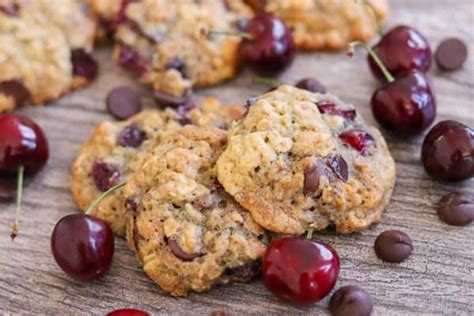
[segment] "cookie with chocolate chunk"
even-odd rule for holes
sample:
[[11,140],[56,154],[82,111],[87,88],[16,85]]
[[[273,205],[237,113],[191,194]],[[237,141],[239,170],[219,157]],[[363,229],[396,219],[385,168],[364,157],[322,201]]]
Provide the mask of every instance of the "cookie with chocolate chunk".
[[[234,105],[224,106],[214,99],[209,98],[204,100],[199,108],[194,108],[188,104],[176,109],[156,110],[146,110],[125,121],[117,122],[103,122],[98,125],[90,139],[83,146],[72,167],[72,180],[71,187],[74,200],[82,210],[86,210],[100,194],[119,182],[127,179],[140,167],[143,157],[159,143],[164,134],[178,130],[187,124],[210,125],[227,128],[232,121],[240,117],[243,112],[242,107]],[[106,197],[91,214],[109,223],[116,234],[123,236],[125,231],[125,217],[124,202],[121,189]]]
[[389,201],[395,181],[395,165],[384,139],[378,130],[366,124],[352,106],[329,94],[317,94],[289,86],[283,86],[258,98],[250,107],[247,115],[231,128],[228,145],[218,160],[218,178],[226,190],[245,208],[249,210],[257,223],[270,231],[289,234],[300,234],[309,229],[321,230],[332,224],[340,233],[348,233],[360,230],[378,222]]
[[141,167],[125,186],[124,197],[130,206],[127,230],[127,239],[131,248],[134,249],[146,274],[165,290],[175,296],[184,296],[190,291],[202,292],[208,290],[215,284],[224,284],[234,281],[248,281],[258,274],[260,259],[265,249],[265,232],[239,204],[228,194],[222,188],[217,180],[216,161],[227,143],[227,135],[226,131],[211,127],[186,126],[178,132],[167,136],[151,153]]
[[1,0],[0,5],[0,58],[0,113],[10,111],[26,103],[38,104],[53,100],[70,91],[86,84],[95,78],[97,71],[97,65],[91,54],[95,30],[95,22],[89,15],[88,5],[83,0],[37,0],[33,1],[17,0]]
[[152,85],[158,93],[174,96],[184,96],[192,87],[213,85],[235,76],[239,68],[238,50],[241,39],[236,36],[216,36],[209,38],[203,35],[203,30],[225,30],[234,29],[240,20],[249,18],[252,14],[252,10],[240,0],[200,0],[182,0],[168,1],[146,0],[137,1],[131,0],[92,0],[93,7],[115,34],[116,46],[114,52],[114,56],[119,65],[137,74],[144,83]]
[[295,42],[300,49],[310,50],[323,49],[343,49],[352,41],[358,40],[363,41],[369,41],[377,34],[378,26],[387,18],[388,12],[388,0],[369,0],[370,5],[363,3],[363,1],[349,0],[247,0],[254,8],[268,12],[280,18],[292,29]]

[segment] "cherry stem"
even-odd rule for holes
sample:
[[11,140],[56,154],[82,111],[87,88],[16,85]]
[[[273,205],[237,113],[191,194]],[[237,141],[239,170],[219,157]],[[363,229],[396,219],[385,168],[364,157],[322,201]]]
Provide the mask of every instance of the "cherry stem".
[[356,41],[349,44],[349,56],[353,56],[355,48],[358,46],[365,48],[376,63],[386,79],[389,83],[391,83],[395,81],[395,79],[391,73],[388,70],[373,49],[366,44],[366,43],[358,41]]
[[231,30],[225,31],[227,30],[203,30],[203,31],[206,35],[207,36],[218,35],[233,36],[237,36],[248,40],[252,40],[255,38],[250,33],[237,31]]
[[283,83],[278,80],[274,78],[259,76],[253,76],[252,78],[252,82],[256,84],[275,85],[280,85]]
[[306,238],[306,239],[311,240],[313,235],[314,229],[312,228],[310,228],[307,233]]
[[90,214],[97,205],[101,203],[103,199],[104,199],[109,195],[119,189],[126,185],[126,181],[123,181],[118,184],[110,188],[106,191],[101,194],[85,212],[86,215],[90,215]]
[[372,12],[374,16],[376,27],[377,25],[379,35],[382,36],[383,34],[383,27],[379,21],[378,18],[378,14],[376,9],[373,3],[369,0],[359,0],[361,4],[363,4],[369,7]]
[[20,166],[18,169],[17,174],[17,183],[16,204],[16,211],[14,225],[13,223],[12,228],[10,236],[12,240],[13,241],[16,237],[18,235],[19,219],[21,208],[21,204],[23,192],[24,174],[24,166]]

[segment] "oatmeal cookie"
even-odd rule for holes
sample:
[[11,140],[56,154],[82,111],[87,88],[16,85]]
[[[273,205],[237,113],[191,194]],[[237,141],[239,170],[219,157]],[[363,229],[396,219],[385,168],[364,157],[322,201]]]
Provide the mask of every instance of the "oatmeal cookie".
[[218,161],[218,178],[224,187],[242,206],[250,211],[255,221],[270,231],[291,234],[300,234],[309,229],[321,230],[333,224],[338,232],[348,233],[363,229],[380,220],[383,211],[388,204],[395,181],[395,165],[383,137],[377,129],[367,126],[352,106],[329,94],[316,94],[288,86],[281,86],[276,90],[260,97],[250,106],[248,114],[230,129],[229,144]]
[[208,38],[202,34],[204,29],[227,30],[235,27],[238,22],[251,16],[252,10],[240,0],[173,0],[151,0],[131,1],[93,0],[93,6],[115,31],[115,37],[117,44],[114,51],[114,57],[121,66],[138,74],[144,83],[153,85],[154,90],[174,96],[181,96],[194,86],[207,86],[212,85],[235,76],[239,68],[238,53],[240,38],[233,36],[216,36]]
[[226,131],[211,127],[187,126],[177,133],[168,136],[152,152],[142,166],[126,185],[124,192],[128,204],[129,220],[127,227],[127,241],[136,254],[146,274],[165,290],[176,296],[186,295],[188,291],[202,292],[209,289],[215,284],[223,284],[234,281],[249,281],[258,273],[260,259],[265,249],[265,232],[235,200],[223,190],[217,180],[215,164],[227,141]]
[[376,34],[378,30],[378,25],[386,19],[388,14],[388,0],[369,0],[373,9],[367,5],[358,0],[247,0],[254,8],[271,13],[280,18],[293,30],[293,35],[298,48],[307,50],[328,49],[341,49],[346,47],[353,40],[370,41]]
[[[72,168],[72,182],[71,187],[74,199],[82,210],[86,210],[99,195],[114,185],[127,178],[136,171],[141,164],[143,155],[156,146],[164,134],[180,129],[185,124],[212,125],[224,128],[228,126],[232,120],[239,118],[242,114],[242,107],[232,105],[224,106],[214,99],[205,99],[200,108],[193,109],[186,105],[176,110],[167,109],[163,111],[157,110],[146,110],[123,122],[103,122],[98,125],[90,139],[85,143]],[[93,212],[93,215],[108,222],[116,234],[123,236],[125,229],[125,223],[122,194],[121,189],[106,198]]]
[[82,0],[0,0],[0,56],[0,112],[11,111],[17,106],[27,103],[37,104],[53,100],[71,90],[79,87],[89,82],[97,75],[97,64],[90,54],[92,50],[95,27],[95,22],[89,15],[88,4]]

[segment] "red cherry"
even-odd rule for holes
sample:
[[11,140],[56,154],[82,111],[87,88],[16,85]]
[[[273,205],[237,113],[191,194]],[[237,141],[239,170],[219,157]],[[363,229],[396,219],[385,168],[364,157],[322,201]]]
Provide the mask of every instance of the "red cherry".
[[51,249],[54,257],[57,263],[64,272],[76,280],[85,281],[90,281],[99,278],[109,271],[114,252],[114,238],[112,230],[106,222],[90,216],[86,214],[73,214],[63,217],[56,225],[52,233],[51,240]]
[[146,312],[140,310],[128,308],[124,308],[126,309],[121,309],[113,311],[107,314],[107,316],[150,316],[150,314]]
[[[385,34],[379,42],[373,49],[387,69],[392,74],[397,78],[404,75],[412,70],[417,70],[421,72],[427,72],[430,67],[432,59],[432,52],[429,43],[423,35],[413,28],[406,26],[397,26]],[[385,81],[384,76],[373,57],[369,54],[368,59],[369,65],[374,75],[381,81]]]
[[423,142],[422,151],[422,161],[427,172],[432,176],[437,179],[449,181],[456,181],[465,180],[474,177],[474,129],[456,121],[443,121],[434,126],[430,131]]
[[0,117],[0,175],[13,174],[17,173],[20,166],[23,166],[27,174],[34,174],[43,168],[47,161],[49,156],[48,142],[45,135],[40,127],[30,119],[23,116],[11,114],[2,114]]
[[267,288],[275,295],[294,304],[303,305],[311,304],[320,300],[326,296],[333,288],[339,275],[340,261],[336,251],[330,246],[306,239],[294,237],[286,237],[273,240],[268,247],[263,260],[262,273],[264,282]]
[[436,101],[430,80],[422,73],[417,71],[413,71],[386,85],[376,90],[372,96],[371,103],[373,113],[377,121],[385,128],[401,135],[405,135],[409,136],[418,134],[430,126],[434,121],[436,114]]
[[339,135],[339,138],[348,146],[356,150],[361,154],[365,156],[369,153],[371,149],[375,146],[375,141],[373,137],[365,131],[356,129],[352,129],[344,132]]
[[296,50],[292,34],[283,21],[267,13],[263,13],[256,16],[247,23],[245,36],[241,43],[240,54],[243,62],[251,68],[256,74],[267,76],[273,76],[279,74],[289,66],[293,61]]

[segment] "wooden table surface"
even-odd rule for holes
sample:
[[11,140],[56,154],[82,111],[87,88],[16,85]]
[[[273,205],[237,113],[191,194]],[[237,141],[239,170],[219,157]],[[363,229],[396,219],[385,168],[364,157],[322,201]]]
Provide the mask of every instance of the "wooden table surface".
[[[99,78],[88,88],[72,94],[44,107],[25,107],[19,112],[33,118],[43,127],[50,141],[51,157],[47,166],[40,174],[28,180],[25,191],[20,235],[13,244],[9,238],[9,230],[14,217],[14,205],[0,204],[0,314],[56,314],[61,315],[102,314],[115,309],[130,306],[146,310],[154,314],[173,315],[207,315],[215,309],[224,309],[235,315],[269,315],[326,314],[328,299],[308,308],[297,308],[280,301],[271,295],[259,281],[244,285],[240,284],[217,288],[205,294],[192,294],[185,298],[178,299],[167,296],[145,276],[123,240],[117,239],[115,257],[110,273],[100,280],[90,283],[79,283],[67,278],[56,265],[50,253],[50,234],[56,222],[64,215],[78,211],[72,200],[69,188],[71,163],[84,141],[88,138],[97,122],[111,119],[105,111],[104,98],[110,89],[120,84],[136,85],[133,79],[114,65],[110,59],[110,49],[102,48],[97,53],[101,68]],[[420,315],[425,314],[474,315],[474,225],[462,228],[450,227],[440,222],[435,212],[437,202],[443,194],[455,190],[474,193],[474,180],[456,184],[447,184],[434,181],[425,174],[419,160],[422,137],[411,139],[399,139],[385,133],[398,168],[398,179],[392,201],[380,225],[356,234],[341,236],[328,232],[316,234],[317,238],[334,246],[338,251],[342,260],[341,274],[336,287],[351,284],[360,284],[373,296],[375,303],[374,315]],[[434,66],[430,72],[436,89],[439,113],[437,120],[456,119],[474,127],[474,0],[392,0],[392,14],[389,25],[404,23],[414,26],[427,36],[433,47],[446,37],[459,36],[470,44],[471,57],[463,70],[451,74],[441,73]],[[354,104],[370,122],[375,124],[369,108],[370,97],[377,84],[368,71],[363,52],[351,60],[342,52],[338,54],[320,53],[300,55],[291,69],[281,77],[290,84],[305,76],[315,76],[325,83],[331,92]],[[414,241],[414,252],[407,262],[397,265],[381,263],[373,252],[374,238],[385,229],[399,229],[408,233]],[[201,96],[215,96],[230,102],[244,102],[248,96],[257,95],[266,88],[249,84],[249,73],[243,73],[238,79],[225,85],[197,92]],[[140,88],[147,103],[151,105],[150,92]]]

